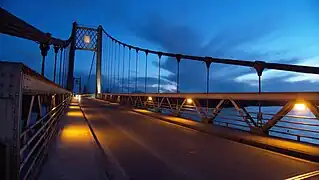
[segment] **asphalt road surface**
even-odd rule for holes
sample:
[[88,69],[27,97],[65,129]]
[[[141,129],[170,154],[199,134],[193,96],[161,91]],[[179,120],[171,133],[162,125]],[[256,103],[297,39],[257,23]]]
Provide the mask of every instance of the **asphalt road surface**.
[[183,127],[120,108],[116,105],[92,99],[82,98],[81,103],[82,108],[98,139],[107,155],[113,157],[117,162],[119,168],[129,177],[133,179],[144,180],[194,179],[198,180],[213,179],[283,179],[313,171],[319,169],[318,164],[305,161],[276,153],[231,141],[185,128]]

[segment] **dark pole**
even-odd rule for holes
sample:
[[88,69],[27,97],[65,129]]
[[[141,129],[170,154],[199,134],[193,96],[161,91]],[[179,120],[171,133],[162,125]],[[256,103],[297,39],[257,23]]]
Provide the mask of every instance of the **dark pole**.
[[41,71],[41,75],[44,76],[45,62],[45,58],[47,55],[48,51],[50,48],[48,44],[41,43],[40,46],[41,53],[42,57],[42,64]]
[[53,82],[57,83],[55,82],[56,76],[56,68],[57,56],[59,49],[59,47],[58,46],[54,46],[55,57],[54,60],[54,69],[53,78]]
[[135,94],[137,91],[137,80],[138,72],[137,74],[138,67],[138,63],[137,65],[138,59],[138,51],[140,50],[136,49],[136,73],[135,86]]
[[158,93],[160,93],[160,72],[161,64],[160,63],[162,54],[160,52],[158,55],[158,61],[159,59],[158,64],[158,68],[159,66],[158,73]]
[[145,53],[146,59],[145,57],[146,61],[146,65],[145,65],[146,67],[145,70],[146,68],[145,73],[145,94],[147,91],[147,68],[148,56],[148,52],[146,49]]
[[61,50],[60,55],[60,65],[59,63],[60,68],[59,71],[60,69],[59,74],[59,84],[61,87],[61,82],[62,76],[61,78],[62,66],[62,62],[63,52],[63,48],[60,48],[60,52]]
[[131,55],[131,47],[129,47],[129,61],[128,74],[128,93],[130,93],[130,69]]

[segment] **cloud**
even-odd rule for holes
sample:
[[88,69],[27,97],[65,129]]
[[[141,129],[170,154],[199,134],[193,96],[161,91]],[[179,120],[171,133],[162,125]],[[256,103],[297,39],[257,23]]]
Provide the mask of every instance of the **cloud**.
[[[159,45],[164,49],[169,52],[196,55],[233,58],[254,60],[260,58],[268,56],[270,53],[250,52],[246,52],[238,50],[238,47],[243,44],[252,43],[274,31],[276,25],[267,24],[267,25],[250,27],[249,25],[238,28],[221,29],[213,38],[204,45],[202,45],[203,38],[195,29],[185,26],[176,25],[165,20],[159,16],[152,14],[142,27],[137,26],[133,29],[136,35],[146,40]],[[228,91],[249,91],[250,89],[244,86],[243,81],[233,81],[237,77],[253,70],[247,68],[218,64],[212,64],[210,70],[210,90],[219,92]],[[207,71],[205,63],[196,61],[186,60],[183,59],[180,64],[180,88],[182,92],[206,92],[206,75]],[[176,83],[177,75],[177,62],[175,58],[163,57],[164,63],[161,63],[161,68],[171,73],[164,78]],[[158,66],[157,61],[152,65]],[[278,54],[282,52],[272,52]]]

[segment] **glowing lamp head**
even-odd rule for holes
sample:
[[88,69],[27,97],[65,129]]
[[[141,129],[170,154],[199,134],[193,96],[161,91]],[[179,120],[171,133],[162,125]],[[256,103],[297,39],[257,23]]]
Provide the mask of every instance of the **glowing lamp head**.
[[89,44],[90,42],[90,36],[86,35],[84,35],[84,39],[83,39],[85,43]]
[[306,109],[306,105],[301,103],[298,103],[294,105],[294,109],[298,111],[305,111]]
[[194,101],[190,98],[187,98],[186,102],[189,104],[192,104],[193,102]]
[[151,101],[152,101],[152,97],[148,97],[148,100]]

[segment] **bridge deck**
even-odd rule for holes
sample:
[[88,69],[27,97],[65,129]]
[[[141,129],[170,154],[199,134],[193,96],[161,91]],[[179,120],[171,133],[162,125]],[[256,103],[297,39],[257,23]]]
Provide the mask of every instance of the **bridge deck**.
[[319,156],[319,146],[304,143],[295,141],[291,141],[287,139],[283,139],[267,136],[263,136],[252,134],[248,132],[228,128],[220,126],[213,126],[209,124],[202,123],[187,119],[161,114],[163,113],[157,113],[150,111],[142,109],[132,109],[132,111],[143,114],[162,120],[186,127],[187,128],[193,129],[198,131],[204,133],[228,139],[233,141],[258,147],[263,148],[284,154],[290,155],[296,157],[313,161],[319,162],[318,158]]
[[308,172],[318,169],[318,164],[294,158],[238,143],[221,138],[208,135],[204,133],[192,130],[163,121],[154,121],[153,118],[130,111],[99,101],[82,98],[81,104],[83,111],[94,130],[106,154],[114,160],[115,158],[115,165],[125,173],[127,177],[138,179],[218,179],[281,179]]

